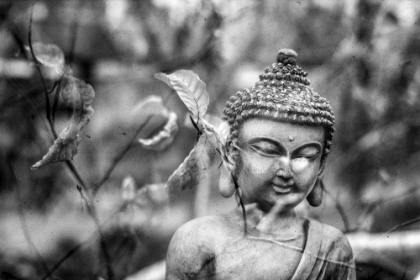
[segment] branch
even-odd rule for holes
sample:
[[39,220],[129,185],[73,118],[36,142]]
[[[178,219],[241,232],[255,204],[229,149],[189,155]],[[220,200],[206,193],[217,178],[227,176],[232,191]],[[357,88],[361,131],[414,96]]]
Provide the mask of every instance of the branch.
[[[91,234],[88,238],[81,242],[77,245],[71,249],[51,268],[50,273],[53,273],[60,268],[60,267],[64,262],[78,251],[82,246],[95,237],[99,234],[99,228],[97,228],[97,230]],[[120,209],[112,214],[107,218],[105,222],[103,222],[101,226],[106,223],[116,215],[120,213]],[[53,274],[47,274],[40,280],[45,280],[50,276]],[[86,197],[85,199],[83,195],[81,192],[82,197],[86,202]],[[78,187],[79,193],[80,191]]]
[[9,161],[9,166],[12,176],[14,179],[16,186],[16,197],[18,201],[19,209],[19,216],[22,226],[22,230],[25,237],[29,245],[35,253],[39,260],[40,260],[42,268],[50,275],[52,275],[52,273],[49,268],[41,253],[38,250],[32,240],[26,222],[24,210],[22,204],[22,199],[21,195],[20,188],[15,172],[10,162]]
[[[130,149],[133,143],[138,137],[138,135],[141,131],[152,119],[155,115],[149,115],[146,119],[137,129],[133,136],[128,142],[127,144],[116,157],[115,157],[102,178],[96,185],[96,188],[93,188],[93,195],[97,195],[96,194],[103,185],[109,178],[111,174],[120,161]],[[165,105],[169,99],[172,95],[172,91],[163,99],[162,103]]]
[[68,65],[71,65],[74,59],[74,52],[76,43],[77,35],[79,24],[79,15],[76,11],[82,9],[83,7],[83,1],[78,0],[78,2],[75,9],[76,10],[73,15],[72,20],[72,22],[70,26],[70,34],[71,34],[69,51],[68,60]]
[[140,125],[127,144],[121,152],[115,157],[110,165],[102,178],[99,183],[96,184],[96,188],[93,188],[93,194],[96,195],[96,194],[103,185],[109,178],[111,174],[120,161],[130,149],[134,141],[137,139],[138,135],[141,131],[148,123],[152,118],[155,115],[149,115],[144,122]]
[[54,138],[57,138],[57,134],[55,130],[53,121],[51,117],[51,108],[49,96],[49,91],[47,87],[46,83],[41,71],[40,64],[34,52],[32,42],[32,33],[33,11],[33,5],[31,9],[30,18],[28,32],[28,42],[31,54],[33,58],[35,66],[40,77],[43,86],[46,103],[46,116],[51,130],[54,136]]
[[330,196],[343,222],[344,226],[344,230],[345,232],[349,232],[351,229],[350,223],[345,211],[338,198],[338,194],[337,197],[333,197],[333,196],[325,187],[323,183],[321,183],[321,186],[325,193]]
[[[373,213],[381,206],[389,202],[391,202],[398,199],[400,200],[411,195],[413,195],[420,190],[417,186],[411,186],[405,190],[398,193],[389,194],[369,204],[367,204],[365,209],[363,213],[359,216],[358,221],[356,227],[356,229],[361,229],[361,227],[363,223],[363,221],[367,220],[367,218],[373,216]],[[405,226],[404,224],[400,225],[397,225],[396,228],[391,229],[390,231],[393,231],[400,227]]]
[[[112,261],[108,251],[104,236],[102,231],[101,226],[98,215],[95,208],[94,204],[90,204],[90,202],[94,201],[94,196],[90,190],[86,188],[86,186],[82,179],[73,165],[70,161],[66,161],[68,166],[81,184],[81,186],[77,185],[77,189],[86,205],[89,214],[93,219],[98,231],[100,239],[100,244],[101,250],[105,259],[105,264],[106,262],[108,280],[114,279],[115,274],[112,267]],[[85,197],[83,193],[87,194],[87,198]]]

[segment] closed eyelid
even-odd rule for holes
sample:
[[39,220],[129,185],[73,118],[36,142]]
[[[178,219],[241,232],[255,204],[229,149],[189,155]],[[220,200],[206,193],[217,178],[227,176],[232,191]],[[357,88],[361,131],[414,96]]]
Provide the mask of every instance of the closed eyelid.
[[[320,153],[322,149],[322,145],[317,142],[312,142],[314,143],[308,143],[301,146],[295,149],[292,153],[293,156],[299,155],[303,154],[303,155],[307,154],[309,156],[314,156]],[[306,148],[307,149],[309,149],[308,153],[305,153]]]
[[286,149],[280,144],[270,139],[254,139],[250,141],[249,142],[249,146],[250,146],[257,149],[265,149],[272,150],[279,154],[286,152]]

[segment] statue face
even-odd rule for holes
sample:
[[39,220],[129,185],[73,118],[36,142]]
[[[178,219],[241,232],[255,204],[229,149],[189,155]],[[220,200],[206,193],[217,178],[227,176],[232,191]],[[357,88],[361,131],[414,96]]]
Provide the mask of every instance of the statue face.
[[321,162],[325,135],[323,127],[293,124],[267,119],[256,118],[245,121],[239,129],[238,141],[239,155],[236,161],[236,174],[239,185],[243,191],[245,203],[258,203],[261,209],[269,211],[274,204],[280,203],[282,209],[287,212],[303,201],[312,189],[318,176],[322,171],[324,162]]

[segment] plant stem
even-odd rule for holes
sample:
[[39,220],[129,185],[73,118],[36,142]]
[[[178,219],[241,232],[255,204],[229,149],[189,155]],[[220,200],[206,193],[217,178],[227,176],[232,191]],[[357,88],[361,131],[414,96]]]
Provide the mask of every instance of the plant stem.
[[96,188],[93,189],[93,195],[97,195],[96,194],[103,185],[109,178],[111,174],[119,162],[125,155],[130,149],[133,143],[136,139],[141,130],[146,126],[151,119],[153,115],[149,115],[146,119],[138,128],[122,151],[115,157],[102,178],[99,183],[96,184]]
[[32,40],[32,32],[33,12],[33,8],[32,6],[30,17],[30,19],[28,31],[28,42],[29,46],[37,72],[40,77],[43,86],[46,104],[46,116],[51,130],[53,135],[54,135],[54,138],[57,138],[57,134],[55,130],[53,121],[51,117],[51,108],[48,89],[40,67],[40,63],[36,57],[36,56],[33,49]]

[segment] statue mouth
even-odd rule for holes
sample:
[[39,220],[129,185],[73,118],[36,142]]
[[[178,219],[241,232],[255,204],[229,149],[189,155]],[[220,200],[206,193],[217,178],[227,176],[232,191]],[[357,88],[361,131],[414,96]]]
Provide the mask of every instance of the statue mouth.
[[276,193],[285,194],[290,193],[292,189],[292,185],[288,184],[273,184],[273,188]]

